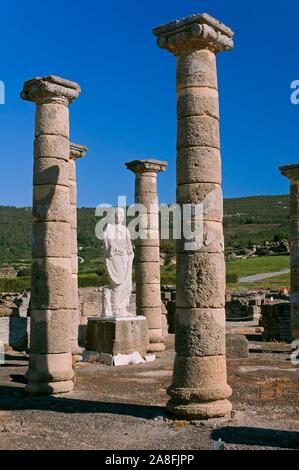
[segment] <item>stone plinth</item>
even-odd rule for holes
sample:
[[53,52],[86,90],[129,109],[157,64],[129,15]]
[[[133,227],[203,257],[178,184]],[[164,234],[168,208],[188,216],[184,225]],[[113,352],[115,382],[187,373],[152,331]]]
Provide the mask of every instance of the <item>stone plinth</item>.
[[291,288],[290,292],[291,314],[291,334],[293,339],[299,339],[299,264],[299,163],[285,166],[279,168],[282,175],[288,177],[290,181],[290,217],[291,221],[290,242],[290,270]]
[[145,355],[148,350],[148,323],[145,317],[139,316],[134,317],[116,318],[105,318],[101,317],[88,319],[86,345],[86,349],[115,356],[118,354],[131,354],[137,351],[143,356]]
[[126,163],[126,167],[136,175],[135,182],[135,203],[143,205],[145,212],[145,223],[144,227],[140,227],[140,235],[135,244],[135,266],[137,315],[141,315],[147,317],[149,328],[149,352],[159,352],[165,349],[165,339],[163,335],[163,325],[160,280],[160,247],[159,224],[159,209],[157,189],[157,176],[159,172],[165,172],[168,163],[155,160],[136,160],[131,162]]
[[26,389],[28,393],[41,394],[64,393],[72,390],[74,373],[72,365],[71,346],[71,314],[73,310],[72,284],[70,198],[69,171],[70,148],[69,135],[69,104],[80,95],[80,86],[73,82],[54,76],[42,77],[25,82],[21,97],[25,100],[36,103],[33,190],[33,222],[31,286],[31,331],[29,368],[26,375],[28,382]]
[[[231,411],[232,406],[228,399],[232,392],[227,383],[225,339],[225,269],[223,231],[223,200],[221,184],[221,168],[218,91],[216,59],[216,53],[233,48],[233,32],[219,21],[206,14],[198,14],[160,26],[153,31],[158,38],[158,46],[177,56],[177,203],[182,209],[185,204],[191,205],[194,210],[201,208],[200,231],[202,236],[200,240],[195,239],[193,244],[188,243],[188,237],[177,242],[176,333],[176,355],[174,367],[173,382],[168,391],[170,398],[167,409],[174,414],[189,419],[204,419],[222,417]],[[191,227],[198,221],[196,216],[191,213],[183,221]]]

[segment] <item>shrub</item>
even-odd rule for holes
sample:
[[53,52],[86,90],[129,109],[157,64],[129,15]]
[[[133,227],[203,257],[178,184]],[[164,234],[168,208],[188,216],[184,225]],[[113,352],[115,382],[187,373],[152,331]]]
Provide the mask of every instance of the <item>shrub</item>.
[[109,280],[107,276],[107,275],[104,274],[100,276],[94,273],[92,274],[80,274],[79,277],[79,287],[81,288],[96,287],[100,287],[109,284]]
[[236,273],[227,273],[226,276],[226,282],[231,284],[237,283],[238,281],[238,274]]
[[29,267],[25,267],[21,269],[18,272],[17,277],[21,278],[28,277],[26,278],[30,277],[31,273],[31,268]]
[[0,278],[0,292],[21,292],[30,289],[30,277],[24,277],[20,278],[16,277],[18,278]]

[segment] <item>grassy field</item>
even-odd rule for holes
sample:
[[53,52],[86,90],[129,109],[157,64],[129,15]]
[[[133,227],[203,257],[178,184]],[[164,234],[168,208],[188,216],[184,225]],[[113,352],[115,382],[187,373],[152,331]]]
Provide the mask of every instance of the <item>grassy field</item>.
[[[238,277],[245,277],[260,274],[283,271],[289,268],[289,256],[283,255],[279,255],[275,256],[267,256],[242,260],[228,261],[226,265],[227,269],[227,274],[230,275],[234,274]],[[290,284],[290,274],[281,274],[281,275],[269,278],[253,283],[228,283],[227,286],[230,289],[239,289],[262,288],[270,288],[277,289],[288,288]]]
[[[254,258],[250,258],[246,260],[236,260],[227,262],[227,275],[230,276],[234,275],[236,279],[240,277],[266,273],[283,271],[289,267],[289,256],[281,255],[269,256]],[[107,285],[108,281],[102,258],[96,258],[87,264],[81,264],[79,268],[79,287],[97,287],[103,285]],[[230,289],[269,288],[278,289],[288,287],[290,282],[289,274],[284,274],[273,277],[252,284],[235,282],[228,282],[226,286]],[[0,279],[0,292],[18,292],[29,288],[30,284],[30,279],[28,275],[10,279]],[[175,285],[175,266],[161,266],[161,285]]]
[[277,272],[282,271],[289,268],[289,256],[283,255],[279,255],[277,256],[266,256],[254,258],[250,258],[245,260],[240,260],[228,261],[226,264],[228,273],[236,273],[240,277],[273,272]]
[[[279,196],[260,196],[232,199],[225,199],[224,204],[224,226],[226,249],[229,253],[233,249],[271,241],[281,240],[289,237],[289,195]],[[0,206],[0,267],[12,266],[22,273],[17,279],[0,279],[0,291],[20,291],[30,285],[31,221],[32,217],[30,208],[20,208]],[[95,236],[95,227],[97,220],[94,209],[90,208],[79,208],[78,213],[78,239],[79,255],[84,261],[79,267],[79,287],[90,287],[108,284],[108,280],[104,269],[101,245]],[[289,261],[287,256],[271,256],[238,261],[227,262],[228,288],[235,288],[244,287],[244,285],[237,282],[237,277],[284,270],[288,267]],[[254,285],[258,287],[269,287],[273,286],[284,287],[289,285],[289,276],[285,275],[274,278],[269,278]],[[166,265],[161,268],[161,284],[175,284],[175,270],[173,266]],[[166,259],[171,260],[175,247],[173,242],[161,240],[161,251],[166,255]],[[245,287],[250,287],[247,283]]]

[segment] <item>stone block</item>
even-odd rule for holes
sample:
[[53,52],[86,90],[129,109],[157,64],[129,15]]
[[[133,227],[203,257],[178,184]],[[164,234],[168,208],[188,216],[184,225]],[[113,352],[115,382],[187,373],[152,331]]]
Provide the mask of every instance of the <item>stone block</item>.
[[0,317],[0,340],[3,344],[11,347],[15,350],[19,351],[23,351],[27,349],[29,345],[30,325],[30,318],[22,318],[10,316],[5,317]]
[[33,220],[39,222],[70,222],[69,190],[66,186],[44,185],[39,186],[35,186],[33,190]]
[[142,263],[135,263],[135,272],[136,284],[155,284],[160,283],[160,262],[155,262],[147,263],[149,262],[146,262]]
[[45,309],[64,309],[71,306],[71,260],[66,258],[45,258],[41,259],[34,259],[32,265],[32,280],[31,303],[31,308],[40,310]]
[[200,116],[205,115],[219,119],[219,106],[218,91],[214,89],[206,88],[188,88],[178,92],[177,98],[177,115],[179,119],[186,117],[195,116]]
[[179,150],[183,148],[190,147],[200,146],[201,147],[212,147],[220,150],[220,144],[219,121],[213,117],[205,116],[194,116],[180,119],[178,125],[177,146]]
[[135,195],[135,201],[137,204],[141,204],[143,205],[149,210],[151,205],[156,206],[158,203],[158,198],[157,193],[153,192],[145,191],[147,192],[136,192]]
[[192,147],[188,148],[182,149],[177,153],[177,183],[178,185],[194,183],[205,183],[207,182],[217,184],[221,184],[221,164],[220,151],[217,149],[205,147]]
[[177,187],[177,200],[179,204],[202,204],[202,216],[204,221],[213,221],[222,223],[223,219],[223,195],[222,190],[220,185],[213,184],[209,183],[195,184],[187,184],[181,185]]
[[101,314],[102,308],[102,296],[100,292],[98,291],[85,291],[81,289],[80,292],[83,293],[82,314],[85,317],[98,316]]
[[246,337],[242,335],[227,334],[226,337],[226,352],[227,358],[231,359],[238,358],[248,358],[249,356],[249,345],[248,341]]
[[56,158],[43,157],[35,160],[34,165],[34,170],[33,185],[56,185],[64,186],[68,187],[69,183],[68,178],[68,161]]
[[173,383],[169,392],[170,396],[177,399],[196,402],[197,401],[210,401],[228,399],[232,392],[230,388],[227,384],[226,365],[226,356],[189,357],[176,355],[174,370]]
[[155,284],[136,284],[136,290],[138,294],[136,300],[136,305],[137,309],[147,307],[161,307],[160,286],[160,282]]
[[177,60],[177,91],[181,90],[182,88],[193,87],[207,87],[216,89],[218,88],[216,64],[216,55],[208,50],[202,49],[200,50],[195,50],[185,54],[180,55]]
[[223,308],[225,305],[225,262],[223,254],[216,254],[199,253],[193,253],[177,254],[177,294],[176,301],[177,307],[186,308]]
[[71,204],[76,204],[77,198],[77,183],[74,181],[69,181],[69,185],[70,201]]
[[69,180],[70,181],[77,182],[76,169],[76,162],[73,158],[69,159],[69,163],[68,167],[69,173],[68,172]]
[[154,176],[148,175],[138,175],[136,176],[135,185],[135,192],[136,194],[149,192],[157,194],[157,178],[155,174]]
[[66,222],[42,222],[33,224],[32,239],[32,254],[33,258],[54,257],[67,257],[71,253],[70,242],[70,225]]
[[74,371],[72,367],[72,357],[71,353],[57,354],[44,354],[30,353],[29,368],[26,377],[29,383],[42,384],[49,384],[52,382],[56,382],[71,381],[74,376]]
[[148,322],[149,329],[157,329],[161,328],[162,324],[162,319],[161,308],[159,307],[139,307],[138,310],[138,315],[145,316]]
[[35,136],[46,135],[55,135],[62,136],[69,139],[69,111],[68,107],[60,104],[49,103],[47,104],[37,105],[36,109],[35,124]]
[[[70,299],[68,304],[68,308],[74,310],[79,309],[79,304],[78,285],[78,275],[76,274],[71,273],[70,282],[70,292],[71,290]],[[71,261],[70,259],[70,263],[71,265]],[[72,270],[72,265],[71,268]]]
[[[60,135],[41,135],[36,137],[34,147],[34,153],[35,159],[43,158],[47,159],[56,158],[54,159],[65,160],[67,163],[69,160],[69,139]],[[60,168],[61,163],[59,163]]]
[[177,309],[176,314],[176,333],[175,340],[177,353],[182,356],[199,356],[197,357],[210,356],[225,355],[225,309]]
[[98,358],[97,361],[98,363],[109,366],[113,366],[114,364],[113,360],[113,356],[111,354],[101,353],[100,353]]
[[111,354],[114,356],[118,354],[130,354],[136,351],[140,353],[142,357],[145,355],[148,349],[148,323],[146,318],[138,316],[139,317],[117,318],[105,318],[101,317],[95,318],[89,318],[87,328],[86,348],[101,353]]
[[[189,233],[184,232],[182,238],[177,241],[177,253],[183,253],[187,251],[196,251],[204,253],[224,253],[224,243],[223,226],[221,222],[207,221],[200,219],[185,221],[185,230],[187,229]],[[194,237],[193,241],[189,239],[192,233]],[[189,249],[192,247],[191,242],[194,246],[193,250]],[[188,238],[186,238],[185,238],[187,234]]]
[[74,275],[78,275],[78,258],[77,254],[72,254],[71,257],[71,266],[72,274]]
[[53,354],[66,353],[70,352],[71,348],[70,336],[71,332],[71,310],[31,310],[31,328],[30,349],[32,353],[47,354]]

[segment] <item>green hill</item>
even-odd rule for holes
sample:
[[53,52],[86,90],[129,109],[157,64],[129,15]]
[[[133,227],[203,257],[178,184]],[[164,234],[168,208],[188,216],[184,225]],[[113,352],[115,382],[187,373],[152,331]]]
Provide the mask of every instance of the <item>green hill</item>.
[[[289,227],[289,196],[283,195],[281,196],[258,196],[234,199],[226,199],[224,203],[224,226],[227,249],[251,245],[288,237]],[[0,266],[6,264],[27,264],[30,259],[31,219],[31,209],[0,206]],[[83,257],[87,263],[101,256],[100,244],[94,233],[96,222],[95,211],[91,208],[79,208],[78,213],[78,244],[80,248],[79,255]],[[171,243],[163,242],[166,251],[171,250]]]

